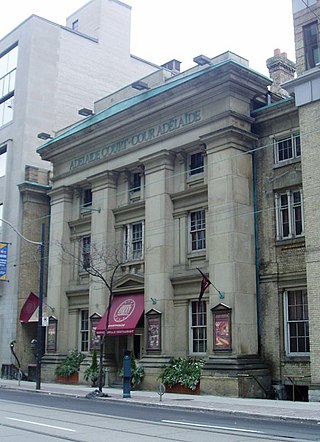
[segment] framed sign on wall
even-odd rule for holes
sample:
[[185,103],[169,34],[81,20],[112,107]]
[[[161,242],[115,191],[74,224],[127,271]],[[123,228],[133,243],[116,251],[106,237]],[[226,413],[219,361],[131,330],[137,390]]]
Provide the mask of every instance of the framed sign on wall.
[[232,348],[231,320],[232,309],[228,306],[221,303],[211,309],[213,316],[213,351],[230,351]]
[[161,351],[161,312],[154,309],[152,309],[146,313],[147,335],[147,341],[146,350],[149,352],[157,351]]

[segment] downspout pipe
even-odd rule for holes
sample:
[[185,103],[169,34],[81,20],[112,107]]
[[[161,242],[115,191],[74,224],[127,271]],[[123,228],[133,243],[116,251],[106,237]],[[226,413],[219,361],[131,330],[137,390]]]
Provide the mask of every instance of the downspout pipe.
[[255,267],[256,273],[255,277],[256,281],[256,298],[257,320],[257,324],[258,346],[258,355],[261,356],[261,337],[260,314],[260,295],[259,272],[259,254],[260,250],[259,243],[259,231],[258,218],[257,195],[257,183],[256,164],[256,160],[255,145],[251,151],[252,161],[253,185],[253,198],[254,220],[254,228],[255,250]]

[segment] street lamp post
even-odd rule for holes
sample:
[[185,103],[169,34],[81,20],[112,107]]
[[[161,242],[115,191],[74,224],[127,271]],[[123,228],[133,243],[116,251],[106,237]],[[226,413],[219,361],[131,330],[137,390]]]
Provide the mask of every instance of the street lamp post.
[[39,390],[41,389],[41,363],[43,342],[42,323],[43,299],[43,290],[44,268],[44,244],[45,226],[46,225],[42,224],[41,231],[40,254],[40,259],[39,282],[39,297],[38,313],[37,336],[37,344],[36,367],[36,389]]
[[8,221],[0,217],[0,220],[11,227],[17,234],[21,238],[25,241],[32,244],[40,246],[40,257],[39,280],[39,293],[38,297],[39,301],[38,310],[37,338],[36,368],[36,388],[37,390],[41,389],[41,368],[42,348],[43,344],[42,333],[42,321],[43,299],[43,290],[44,268],[44,246],[45,226],[46,225],[42,224],[41,233],[41,242],[31,240],[27,238],[20,232]]

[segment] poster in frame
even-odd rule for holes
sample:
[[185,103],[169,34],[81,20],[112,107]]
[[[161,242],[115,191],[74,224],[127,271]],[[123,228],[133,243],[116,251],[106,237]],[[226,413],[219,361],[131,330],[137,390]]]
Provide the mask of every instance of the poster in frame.
[[47,329],[47,353],[56,352],[57,344],[57,325],[58,321],[57,320],[54,316],[50,316],[49,319]]
[[213,351],[230,351],[232,348],[231,320],[231,315],[232,309],[228,306],[221,303],[212,309],[213,317]]
[[161,312],[153,309],[146,314],[147,332],[147,341],[146,350],[149,352],[157,352],[161,351]]

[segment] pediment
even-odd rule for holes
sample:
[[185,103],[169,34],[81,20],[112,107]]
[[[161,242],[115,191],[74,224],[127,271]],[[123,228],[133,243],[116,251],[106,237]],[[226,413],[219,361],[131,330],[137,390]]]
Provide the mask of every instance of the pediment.
[[114,293],[119,293],[138,292],[144,292],[144,277],[139,275],[133,274],[126,274],[120,278],[114,283],[113,290]]

